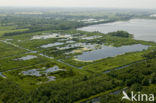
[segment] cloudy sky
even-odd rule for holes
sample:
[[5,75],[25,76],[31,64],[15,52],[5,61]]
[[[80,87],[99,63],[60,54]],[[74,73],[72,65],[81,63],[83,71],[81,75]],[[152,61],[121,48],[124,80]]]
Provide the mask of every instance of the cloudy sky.
[[156,0],[0,0],[0,6],[41,6],[45,7],[43,6],[50,7],[95,7],[112,8],[155,8],[156,10]]

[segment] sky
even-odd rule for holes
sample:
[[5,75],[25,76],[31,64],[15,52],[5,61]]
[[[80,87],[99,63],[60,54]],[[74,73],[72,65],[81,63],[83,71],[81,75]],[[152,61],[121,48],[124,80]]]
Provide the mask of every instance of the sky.
[[26,6],[32,6],[39,7],[37,6],[46,7],[93,7],[102,8],[100,7],[105,8],[141,8],[152,9],[156,9],[156,0],[0,0],[0,6],[23,6],[21,7]]

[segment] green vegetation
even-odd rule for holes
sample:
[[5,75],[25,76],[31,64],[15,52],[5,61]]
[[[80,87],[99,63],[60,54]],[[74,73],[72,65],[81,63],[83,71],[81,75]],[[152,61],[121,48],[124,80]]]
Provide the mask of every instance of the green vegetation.
[[[9,10],[0,10],[0,25],[0,103],[79,103],[87,101],[90,103],[91,99],[98,98],[100,103],[120,103],[121,97],[121,92],[117,95],[111,95],[114,91],[121,90],[126,87],[128,94],[131,90],[149,93],[155,93],[156,81],[155,76],[156,78],[156,43],[133,39],[133,35],[125,31],[120,31],[108,33],[92,32],[88,32],[77,30],[77,28],[89,25],[112,22],[120,20],[128,20],[132,18],[147,18],[152,12],[136,11],[130,10],[126,11],[118,10],[93,10],[92,13],[89,9],[85,11],[81,10],[70,10],[66,9],[62,10],[42,9],[44,10],[38,9],[34,10],[30,9],[23,9],[19,10],[15,9]],[[112,57],[105,58],[93,61],[79,61],[76,57],[82,53],[97,50],[102,48],[102,46],[117,47],[132,45],[135,44],[149,45],[148,49],[137,52],[130,52]]]
[[99,60],[99,62],[85,66],[83,69],[94,72],[102,72],[112,69],[123,66],[123,65],[127,65],[133,63],[144,59],[142,55],[143,55],[143,52],[139,52],[135,53],[128,53],[124,55],[120,55],[114,58],[109,58],[101,60]]
[[25,28],[21,29],[16,29],[16,27],[12,26],[0,26],[0,36],[1,36],[7,33],[18,32],[23,32],[27,30],[29,29],[23,29]]
[[[5,58],[0,60],[1,64],[0,71],[4,71],[14,69],[23,68],[29,66],[38,64],[43,63],[49,61],[48,59],[41,56],[35,55],[31,53],[31,55],[29,52],[29,54],[14,56]],[[33,56],[36,56],[36,58],[29,60],[20,60],[19,58],[25,57],[30,55]]]
[[108,33],[108,35],[121,37],[126,38],[132,38],[133,36],[134,35],[127,33],[129,32],[121,31],[116,31],[118,32],[114,32]]
[[[115,95],[109,93],[114,93],[113,91],[106,94],[95,95],[94,98],[100,97],[100,101],[98,102],[103,103],[107,102],[110,103],[119,103],[121,102],[122,94],[122,90],[123,88],[124,90],[126,86],[126,91],[128,95],[131,91],[144,93],[149,94],[147,93],[152,94],[150,93],[154,94],[156,93],[155,89],[155,78],[156,70],[155,71],[156,64],[155,66],[156,59],[154,55],[152,58],[142,62],[135,64],[132,65],[123,69],[111,72],[106,75],[109,77],[114,78],[120,81],[122,89],[120,89],[119,90],[121,90],[121,92],[119,91],[119,93]],[[89,97],[91,98],[85,99],[85,101],[86,101],[93,98]],[[130,103],[129,101],[125,101],[123,102]],[[150,52],[149,55],[151,54]]]
[[[25,50],[17,48],[18,47],[14,47],[8,44],[6,44],[2,42],[0,42],[0,55],[1,53],[0,58],[1,56],[0,60],[1,59],[5,57],[16,55],[23,54],[21,53],[27,52]],[[7,48],[6,49],[6,47],[7,47]]]

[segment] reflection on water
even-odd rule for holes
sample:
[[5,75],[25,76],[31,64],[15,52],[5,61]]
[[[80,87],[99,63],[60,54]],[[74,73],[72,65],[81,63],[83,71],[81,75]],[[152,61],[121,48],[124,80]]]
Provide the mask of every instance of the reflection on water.
[[[35,76],[40,77],[41,75],[40,71],[39,71],[36,69],[31,69],[33,70],[23,71],[22,74],[24,75]],[[50,81],[55,81],[56,77],[54,76],[47,76],[49,82]],[[47,73],[49,73],[48,70]],[[50,72],[52,72],[51,70]],[[56,68],[56,67],[55,66],[55,68]],[[57,66],[57,68],[58,68],[58,67]],[[53,72],[54,72],[54,71],[53,70]]]
[[55,81],[56,77],[54,76],[50,76],[46,77],[50,80],[47,81]]
[[122,54],[129,52],[132,52],[141,51],[145,49],[148,49],[148,46],[146,45],[137,44],[135,45],[123,46],[119,47],[115,47],[103,46],[99,49],[91,51],[85,52],[84,52],[80,55],[79,55],[75,57],[79,60],[86,61],[92,61],[101,59],[109,57],[111,57]]
[[72,36],[68,34],[63,34],[63,35],[55,33],[50,34],[46,34],[46,33],[42,35],[39,35],[33,36],[31,40],[42,39],[56,38],[71,38]]
[[93,32],[91,31],[98,31],[104,33],[105,33],[121,30],[127,31],[132,34],[134,34],[135,39],[141,40],[154,41],[156,42],[156,20],[146,19],[133,19],[129,21],[123,21],[111,23],[100,24],[96,25],[89,26],[87,27],[79,28],[79,30],[89,31]]
[[40,35],[33,36],[31,40],[38,39],[42,39],[55,38],[59,36],[59,34],[54,33],[52,34]]
[[80,47],[84,47],[82,46],[86,44],[84,43],[77,43],[73,44],[69,44],[63,47],[57,47],[57,49],[62,50],[74,48]]
[[67,43],[74,43],[76,41],[70,40],[68,41],[65,42]]
[[95,23],[103,21],[105,21],[105,19],[99,19],[89,18],[91,19],[86,19],[78,20],[79,22],[90,23]]
[[25,71],[22,72],[23,76],[24,75],[37,76],[41,76],[40,72],[38,70],[34,69],[31,70]]
[[65,53],[65,54],[69,54],[76,53],[75,51],[77,51],[77,49],[78,49],[79,52],[79,50],[83,52],[83,51],[87,51],[96,49],[102,47],[98,44],[84,43],[76,43],[74,44],[70,44],[63,47],[57,47],[58,50],[62,50],[74,48],[78,48],[70,51]]
[[102,37],[103,36],[91,36],[87,37],[83,37],[82,39],[86,40],[90,40],[95,39]]
[[40,46],[42,47],[40,48],[46,48],[55,46],[62,45],[64,43],[57,42],[56,43],[52,43]]
[[[37,69],[33,69],[25,71],[20,72],[24,75],[38,76],[41,76],[41,74],[49,75],[47,74],[58,71],[66,71],[62,69],[61,69],[57,66],[53,66],[55,67],[51,67],[47,69],[44,67],[42,68],[47,70]],[[50,78],[52,78],[51,76]]]
[[7,77],[1,73],[3,72],[0,72],[0,77],[5,78]]
[[47,75],[49,74],[47,73],[50,73],[58,71],[62,71],[64,69],[59,69],[59,67],[58,66],[54,66],[54,67],[49,68],[43,72]]
[[25,56],[14,60],[30,60],[38,57],[36,56],[32,55],[29,55]]
[[151,17],[156,17],[156,14],[152,14],[152,15],[149,16]]

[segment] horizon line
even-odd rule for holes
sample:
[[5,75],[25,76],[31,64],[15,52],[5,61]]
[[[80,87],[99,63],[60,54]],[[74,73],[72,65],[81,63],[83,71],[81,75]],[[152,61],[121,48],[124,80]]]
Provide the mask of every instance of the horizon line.
[[140,9],[144,10],[142,9],[147,10],[152,10],[150,9],[155,10],[156,10],[156,8],[130,8],[120,7],[122,8],[118,7],[87,7],[81,6],[83,7],[77,6],[74,7],[70,6],[71,7],[63,6],[5,6],[7,5],[4,6],[0,5],[0,8],[7,8],[5,7],[14,8],[30,8],[28,7],[33,8],[73,8],[86,9]]

